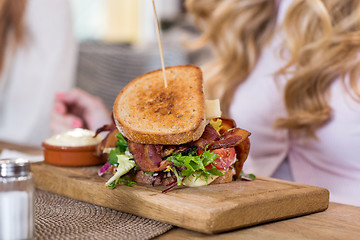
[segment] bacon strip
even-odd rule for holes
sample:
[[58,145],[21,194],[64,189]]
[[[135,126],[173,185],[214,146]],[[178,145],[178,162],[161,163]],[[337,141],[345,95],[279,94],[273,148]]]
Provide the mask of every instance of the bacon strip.
[[220,139],[220,135],[219,134],[211,125],[207,125],[201,137],[197,140],[190,144],[191,145],[195,146],[201,149],[205,149],[205,147],[211,143]]
[[235,145],[235,150],[238,161],[236,161],[234,165],[236,173],[234,178],[238,178],[242,170],[244,163],[248,156],[250,148],[250,142],[249,138],[246,138],[246,139],[236,146]]
[[105,125],[104,125],[96,130],[95,134],[94,138],[95,137],[100,133],[106,131],[112,131],[117,128],[116,127],[114,124],[107,124]]
[[103,131],[110,131],[104,139],[97,145],[95,154],[98,156],[103,156],[103,154],[106,159],[108,154],[104,154],[104,149],[116,147],[116,142],[117,140],[116,135],[118,132],[118,131],[114,126],[114,128],[109,125],[104,125],[103,127],[98,129],[97,132],[97,134]]
[[234,147],[239,144],[250,136],[250,132],[247,131],[243,129],[238,128],[234,128],[230,130],[225,132],[223,136],[218,140],[213,142],[209,145],[209,149],[227,148]]
[[220,130],[220,134],[224,134],[227,131],[233,128],[236,128],[236,124],[234,120],[229,118],[222,118],[224,117],[220,118],[222,121],[222,128]]
[[161,159],[161,152],[162,146],[160,145],[148,145],[137,143],[130,141],[128,141],[128,143],[129,151],[133,154],[135,163],[142,171],[147,172],[155,172],[165,170],[167,166],[172,165],[172,162],[167,161]]

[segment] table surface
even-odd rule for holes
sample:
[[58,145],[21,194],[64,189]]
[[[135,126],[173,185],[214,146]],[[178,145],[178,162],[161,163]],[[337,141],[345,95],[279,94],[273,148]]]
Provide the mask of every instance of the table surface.
[[[156,238],[160,240],[173,239],[235,239],[239,238],[254,239],[324,239],[360,239],[360,207],[341,204],[331,202],[328,209],[326,211],[309,215],[261,225],[220,234],[210,235],[196,232],[176,227]],[[3,142],[0,141],[0,149],[7,149],[20,151],[29,154],[41,154],[41,150],[38,148],[27,147]]]

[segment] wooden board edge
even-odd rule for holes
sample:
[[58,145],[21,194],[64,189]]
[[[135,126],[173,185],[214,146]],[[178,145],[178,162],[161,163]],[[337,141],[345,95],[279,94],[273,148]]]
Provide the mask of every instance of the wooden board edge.
[[[280,197],[274,196],[272,199],[264,201],[255,201],[247,206],[243,206],[242,208],[237,208],[226,211],[219,215],[212,217],[213,221],[204,233],[211,234],[219,233],[266,223],[302,216],[318,212],[325,211],[329,205],[329,192],[326,188],[315,187],[304,185],[306,187],[286,192]],[[258,216],[254,216],[255,208],[259,209],[260,208],[263,215],[262,217]],[[296,199],[298,195],[307,196],[300,198]],[[235,219],[240,219],[236,221],[229,221],[229,219]],[[241,218],[242,215],[246,215],[246,218]],[[193,230],[200,231],[197,229],[191,229]],[[271,208],[276,205],[278,207]]]

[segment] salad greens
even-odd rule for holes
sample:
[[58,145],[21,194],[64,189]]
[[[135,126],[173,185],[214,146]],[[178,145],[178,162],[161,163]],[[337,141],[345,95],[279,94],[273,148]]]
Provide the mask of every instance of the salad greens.
[[110,150],[109,156],[109,160],[108,160],[111,165],[116,165],[118,160],[117,156],[120,155],[125,155],[126,152],[129,152],[128,146],[127,142],[121,133],[118,132],[115,137],[119,140],[116,141],[116,148]]
[[[165,159],[174,163],[172,167],[167,170],[171,170],[177,178],[177,185],[182,185],[183,180],[191,175],[194,175],[196,180],[202,176],[207,181],[209,177],[213,179],[213,176],[222,176],[224,173],[217,169],[212,163],[215,163],[215,159],[220,156],[209,151],[206,146],[204,153],[201,155],[195,155],[195,151],[191,151],[189,155],[183,155],[180,153],[175,153]],[[204,168],[209,165],[212,167],[210,169]]]
[[133,155],[129,152],[128,145],[125,139],[121,133],[117,133],[116,136],[118,140],[116,142],[116,148],[112,149],[111,150],[109,154],[109,158],[108,162],[112,165],[117,167],[116,173],[106,182],[106,186],[109,188],[113,189],[116,185],[121,183],[125,185],[131,185],[135,183],[123,177],[121,177],[130,171],[130,170],[136,166],[135,162],[133,159]]
[[122,184],[130,187],[134,184],[136,184],[136,182],[130,180],[125,176],[123,177],[121,177],[116,180],[115,180],[108,185],[107,187],[110,189],[113,189],[117,186],[115,185]]
[[242,179],[251,181],[252,180],[256,180],[256,176],[253,174],[252,173],[248,174],[244,173],[244,171],[241,171],[240,175]]

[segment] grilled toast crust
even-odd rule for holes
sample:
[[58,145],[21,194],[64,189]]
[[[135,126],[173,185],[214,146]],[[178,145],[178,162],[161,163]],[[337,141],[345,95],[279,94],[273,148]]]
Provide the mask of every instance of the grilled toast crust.
[[120,92],[115,101],[113,109],[114,119],[118,129],[125,137],[134,142],[145,144],[177,145],[196,140],[201,137],[206,124],[205,115],[205,100],[203,90],[203,85],[202,72],[199,67],[191,65],[179,65],[181,66],[166,67],[167,89],[164,85],[163,74],[161,69],[147,73],[134,79]]

